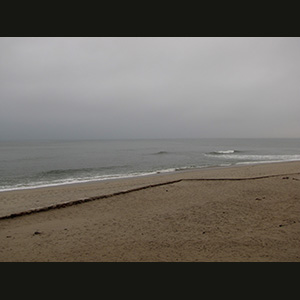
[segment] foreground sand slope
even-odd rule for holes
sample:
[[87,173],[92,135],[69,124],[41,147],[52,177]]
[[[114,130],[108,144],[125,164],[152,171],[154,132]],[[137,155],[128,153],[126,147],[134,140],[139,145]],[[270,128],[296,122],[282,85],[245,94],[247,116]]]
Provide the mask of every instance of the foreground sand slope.
[[[165,182],[180,178],[186,179],[175,183],[158,186],[64,208],[51,210],[11,219],[0,220],[0,261],[300,261],[300,162],[208,170],[204,170],[122,181],[113,181],[109,191],[115,191],[118,187],[127,188],[160,182]],[[96,193],[96,184],[53,188],[57,194],[73,190],[72,197],[80,197],[75,193],[76,189],[93,189],[92,195]],[[187,180],[203,178],[225,180]],[[255,177],[278,175],[273,177],[257,178]],[[40,194],[48,190],[40,189]],[[244,180],[226,180],[231,178]],[[29,191],[24,191],[27,196]]]

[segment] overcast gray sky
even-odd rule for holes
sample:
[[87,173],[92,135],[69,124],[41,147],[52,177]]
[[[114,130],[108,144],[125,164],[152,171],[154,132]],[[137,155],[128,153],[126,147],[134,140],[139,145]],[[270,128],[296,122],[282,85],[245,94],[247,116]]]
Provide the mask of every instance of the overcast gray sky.
[[300,138],[300,38],[152,38],[148,37],[140,38],[2,38],[0,40],[0,139],[32,139],[43,138],[47,139],[136,138],[175,138],[228,137],[232,138],[255,137],[277,137]]

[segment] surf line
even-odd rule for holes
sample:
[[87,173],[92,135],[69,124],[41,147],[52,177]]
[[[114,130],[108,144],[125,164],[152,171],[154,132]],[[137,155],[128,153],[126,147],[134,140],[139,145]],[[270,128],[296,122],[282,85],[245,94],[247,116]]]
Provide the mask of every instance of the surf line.
[[[30,209],[25,211],[10,214],[4,216],[0,216],[0,220],[11,219],[40,212],[47,211],[55,209],[63,208],[71,206],[89,202],[97,200],[105,199],[120,195],[126,194],[138,191],[149,189],[155,187],[173,184],[185,181],[232,181],[255,180],[264,179],[268,178],[285,176],[290,175],[299,175],[300,173],[289,173],[291,174],[286,174],[270,175],[255,177],[230,178],[184,178],[176,180],[165,182],[153,184],[131,189],[122,191],[116,192],[109,194],[81,199],[54,204],[48,206]],[[288,177],[283,177],[283,179],[288,179]]]

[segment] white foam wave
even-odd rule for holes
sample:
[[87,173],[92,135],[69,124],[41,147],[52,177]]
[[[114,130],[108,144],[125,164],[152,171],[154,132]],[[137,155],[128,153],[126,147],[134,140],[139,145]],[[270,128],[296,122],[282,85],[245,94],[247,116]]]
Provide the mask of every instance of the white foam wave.
[[298,159],[282,160],[262,160],[254,161],[256,160],[241,162],[237,162],[236,165],[245,165],[258,164],[273,163],[286,162],[299,161],[300,159],[300,158]]
[[234,150],[221,150],[219,151],[215,151],[212,153],[219,154],[231,154],[237,152]]
[[289,161],[300,160],[300,155],[224,155],[223,154],[222,159],[229,159],[251,161]]

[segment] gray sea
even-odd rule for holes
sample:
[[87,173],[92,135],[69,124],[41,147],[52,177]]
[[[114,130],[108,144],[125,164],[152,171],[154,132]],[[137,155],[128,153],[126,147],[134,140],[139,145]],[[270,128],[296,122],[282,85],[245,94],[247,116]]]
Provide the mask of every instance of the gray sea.
[[300,160],[300,139],[174,139],[140,140],[98,140],[56,141],[51,140],[39,141],[18,141],[0,142],[0,191],[4,191],[33,188],[75,183],[131,177],[198,168],[221,166],[228,166],[275,162]]

